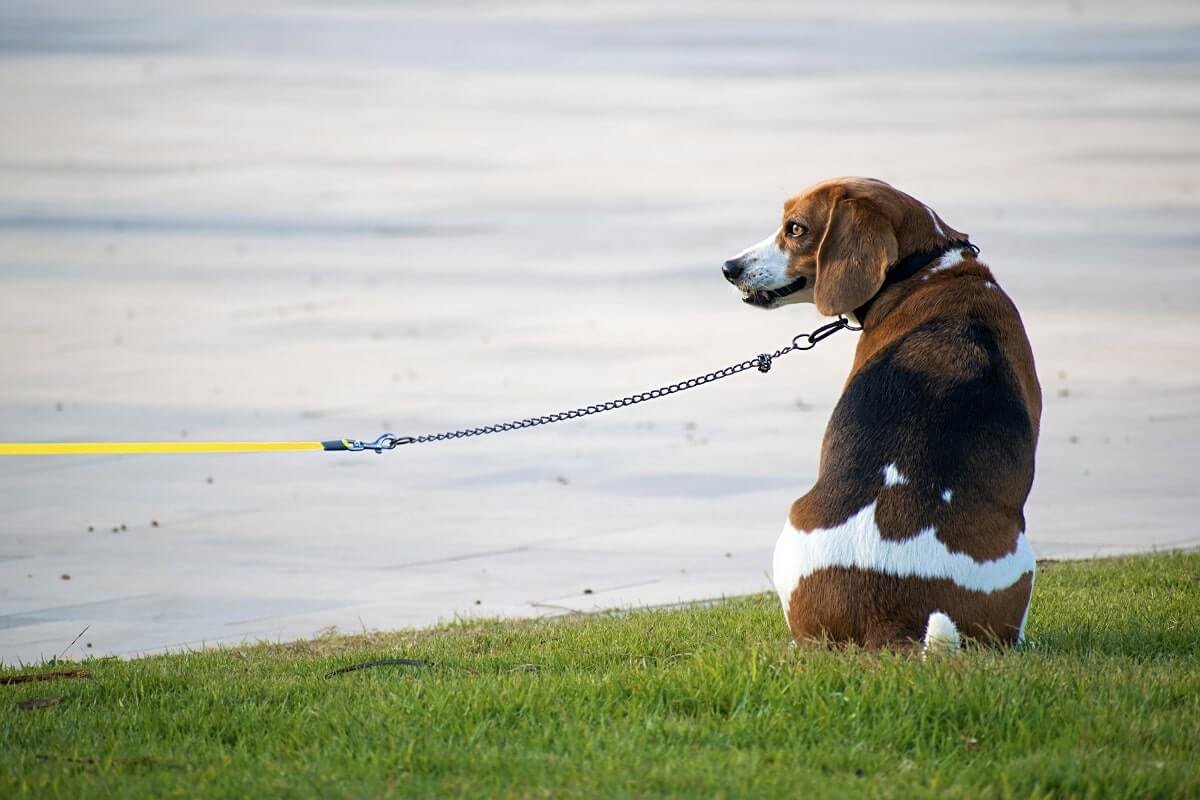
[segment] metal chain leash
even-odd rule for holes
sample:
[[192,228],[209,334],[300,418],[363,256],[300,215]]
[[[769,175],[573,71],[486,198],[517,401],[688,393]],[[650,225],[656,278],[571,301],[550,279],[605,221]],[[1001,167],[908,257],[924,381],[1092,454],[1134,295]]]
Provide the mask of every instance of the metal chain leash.
[[772,353],[762,353],[752,358],[709,373],[651,390],[602,403],[545,415],[478,427],[414,436],[402,436],[386,433],[371,442],[352,440],[347,441],[347,449],[353,451],[372,450],[379,454],[384,450],[391,450],[401,445],[445,441],[523,429],[589,416],[634,405],[694,388],[755,368],[762,373],[769,372],[775,359],[792,352],[810,350],[823,340],[843,329],[860,331],[861,327],[853,324],[843,316],[839,316],[836,320],[821,326],[808,333],[795,336],[790,344]]

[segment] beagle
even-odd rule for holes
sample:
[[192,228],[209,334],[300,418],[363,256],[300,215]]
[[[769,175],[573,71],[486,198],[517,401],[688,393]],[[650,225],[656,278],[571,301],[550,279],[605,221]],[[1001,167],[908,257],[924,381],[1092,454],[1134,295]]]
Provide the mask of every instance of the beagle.
[[749,305],[766,309],[812,301],[821,314],[850,316],[863,326],[853,365],[824,437],[817,481],[793,506],[773,554],[773,578],[790,632],[796,640],[822,639],[871,647],[900,646],[924,639],[926,648],[958,648],[960,636],[1009,645],[1022,641],[1035,573],[1035,558],[1025,534],[1023,506],[1031,488],[1041,409],[1041,394],[1030,347],[1017,310],[965,234],[950,227],[932,209],[880,180],[844,177],[820,183],[786,202],[781,227],[771,236],[725,262],[723,272]]

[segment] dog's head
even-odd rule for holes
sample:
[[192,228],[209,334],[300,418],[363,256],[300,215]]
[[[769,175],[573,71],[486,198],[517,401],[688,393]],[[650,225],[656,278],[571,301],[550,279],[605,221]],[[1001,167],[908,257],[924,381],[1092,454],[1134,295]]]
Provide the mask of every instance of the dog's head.
[[813,302],[822,314],[833,316],[850,312],[868,302],[882,287],[890,265],[911,254],[931,250],[968,237],[946,225],[930,208],[878,179],[848,177],[823,182],[786,201],[781,225],[775,233],[725,262],[723,270],[726,279],[741,291],[745,303],[766,309],[797,302]]

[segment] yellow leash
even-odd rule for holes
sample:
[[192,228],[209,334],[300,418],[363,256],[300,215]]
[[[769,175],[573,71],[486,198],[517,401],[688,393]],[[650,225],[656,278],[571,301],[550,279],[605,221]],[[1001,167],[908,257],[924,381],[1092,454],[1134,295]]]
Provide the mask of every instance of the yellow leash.
[[269,452],[323,450],[322,442],[184,442],[178,443],[156,442],[83,442],[79,443],[0,443],[0,456],[96,455],[133,454],[173,454]]
[[410,442],[410,437],[401,437],[388,433],[371,442],[349,439],[300,442],[122,442],[0,443],[0,456],[107,455],[152,454],[196,454],[287,452],[311,451],[340,452],[370,450],[377,452]]

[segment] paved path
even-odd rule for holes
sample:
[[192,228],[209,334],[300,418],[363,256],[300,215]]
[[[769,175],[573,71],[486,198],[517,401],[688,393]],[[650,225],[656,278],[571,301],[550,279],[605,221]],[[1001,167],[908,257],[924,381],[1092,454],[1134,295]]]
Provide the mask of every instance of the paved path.
[[[606,4],[590,12],[555,4],[484,4],[202,3],[157,14],[133,4],[6,2],[0,17],[0,439],[326,438],[435,430],[587,403],[694,374],[776,347],[819,322],[811,308],[764,314],[743,307],[718,275],[720,260],[769,231],[786,194],[839,173],[881,176],[922,198],[975,240],[1025,313],[1047,399],[1029,529],[1040,556],[1076,556],[1198,544],[1196,473],[1200,402],[1200,9],[1194,3],[1070,4],[967,13],[960,5],[861,3],[805,12],[788,2],[726,12],[727,4]],[[59,653],[87,626],[70,655],[117,654],[430,623],[468,614],[528,615],[709,597],[765,589],[770,550],[789,504],[813,479],[820,436],[851,359],[852,336],[841,335],[816,351],[694,393],[556,429],[372,455],[92,458],[0,462],[0,661],[27,661]]]

